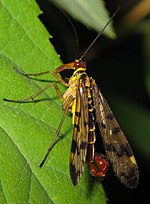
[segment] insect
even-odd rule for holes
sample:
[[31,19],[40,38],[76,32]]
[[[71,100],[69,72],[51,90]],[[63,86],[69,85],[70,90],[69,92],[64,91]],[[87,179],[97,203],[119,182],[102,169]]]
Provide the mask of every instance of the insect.
[[[104,177],[109,167],[109,162],[112,167],[115,174],[124,185],[130,188],[133,188],[137,186],[139,178],[139,174],[138,169],[133,153],[129,144],[125,136],[115,118],[110,108],[105,99],[101,93],[93,78],[88,76],[86,72],[86,63],[80,59],[68,64],[65,64],[57,68],[56,73],[59,73],[67,69],[71,69],[75,70],[69,81],[67,85],[68,87],[67,91],[63,94],[64,103],[63,107],[65,112],[69,110],[72,112],[72,119],[74,127],[70,158],[70,173],[73,184],[76,185],[79,181],[83,173],[86,159],[90,168],[90,172],[93,176],[97,176]],[[104,148],[105,148],[106,156],[101,154],[95,153],[94,144],[96,139],[95,132],[95,123],[97,123],[102,137]],[[48,153],[40,165],[40,166],[44,166],[43,165],[48,155]]]
[[[60,122],[58,129],[57,129],[53,140],[44,158],[39,166],[42,167],[44,164],[58,136],[67,112],[70,111],[72,114],[73,132],[73,136],[70,157],[70,174],[73,185],[77,185],[84,171],[85,163],[89,165],[90,172],[93,176],[104,177],[110,165],[118,178],[125,186],[130,188],[134,188],[138,185],[139,177],[138,167],[132,151],[130,146],[126,138],[106,101],[93,78],[88,76],[86,72],[87,65],[82,59],[85,54],[89,49],[91,45],[89,47],[80,59],[76,59],[75,61],[61,66],[57,68],[55,72],[49,71],[41,73],[33,74],[23,74],[29,77],[30,76],[38,76],[44,74],[50,73],[56,77],[58,81],[68,88],[62,96],[57,85],[57,83],[53,82],[49,84],[43,89],[36,94],[30,97],[23,100],[15,100],[3,99],[6,101],[17,102],[21,102],[29,100],[32,100],[50,86],[54,86],[58,94],[63,100],[63,107],[64,113]],[[106,155],[95,152],[95,147],[94,145],[96,141],[95,128],[97,122],[102,139]],[[72,75],[67,82],[62,79],[58,74],[65,70],[74,70]],[[102,33],[106,26],[104,28],[98,36]],[[92,44],[96,41],[97,37]]]

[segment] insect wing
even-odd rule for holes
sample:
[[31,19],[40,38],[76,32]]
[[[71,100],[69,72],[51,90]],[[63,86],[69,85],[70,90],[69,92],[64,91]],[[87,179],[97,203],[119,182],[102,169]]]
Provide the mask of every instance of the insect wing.
[[86,159],[87,150],[88,142],[88,102],[86,88],[82,80],[79,80],[78,83],[76,93],[76,99],[74,119],[74,128],[72,144],[71,148],[70,163],[70,174],[74,187],[78,183],[84,171],[84,167]]
[[109,160],[112,166],[114,173],[125,186],[130,188],[134,188],[138,185],[139,177],[139,173],[138,169],[133,153],[129,144],[124,134],[121,129],[112,112],[104,97],[103,97],[94,80],[92,78],[92,92],[95,109],[97,123],[98,123],[103,142],[108,160]]

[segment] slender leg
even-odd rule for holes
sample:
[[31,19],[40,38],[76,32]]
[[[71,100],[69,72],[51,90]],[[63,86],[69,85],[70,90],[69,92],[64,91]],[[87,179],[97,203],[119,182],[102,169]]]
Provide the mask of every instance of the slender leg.
[[26,73],[23,72],[17,69],[17,72],[27,77],[34,76],[40,76],[46,74],[51,74],[56,78],[57,78],[60,83],[67,87],[68,87],[68,85],[59,75],[58,77],[58,73],[50,70],[48,71],[37,73],[30,74]]
[[66,116],[66,112],[67,113],[71,103],[73,99],[73,98],[74,97],[70,96],[67,102],[67,104],[62,117],[58,127],[55,133],[53,140],[50,145],[44,158],[40,164],[39,167],[41,168],[44,164],[46,160],[49,155],[50,152],[52,148],[55,143],[58,136],[61,128],[63,124],[64,120]]
[[50,83],[39,91],[39,92],[29,97],[19,100],[13,100],[4,98],[3,100],[5,101],[12,102],[20,103],[23,102],[33,100],[39,95],[43,92],[48,88],[52,86],[54,86],[58,95],[60,98],[61,99],[63,99],[63,97],[56,82],[51,82],[53,83]]

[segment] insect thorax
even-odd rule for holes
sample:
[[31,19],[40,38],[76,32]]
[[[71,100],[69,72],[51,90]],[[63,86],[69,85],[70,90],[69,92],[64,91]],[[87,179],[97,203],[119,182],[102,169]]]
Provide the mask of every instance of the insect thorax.
[[72,96],[73,98],[73,100],[76,96],[76,91],[80,78],[84,77],[84,76],[86,77],[87,75],[85,71],[87,69],[83,68],[79,68],[75,70],[69,80],[68,84],[68,88],[64,94],[63,97],[64,101],[67,100],[68,97]]
[[69,80],[68,84],[68,88],[64,94],[63,97],[64,101],[63,105],[63,109],[65,109],[65,108],[68,103],[69,99],[72,98],[72,102],[71,100],[69,111],[72,113],[72,117],[73,121],[72,121],[74,124],[74,116],[76,105],[76,100],[77,94],[76,92],[79,87],[80,80],[86,79],[87,77],[89,78],[86,73],[85,71],[87,69],[85,68],[80,67],[82,68],[77,68],[73,73]]

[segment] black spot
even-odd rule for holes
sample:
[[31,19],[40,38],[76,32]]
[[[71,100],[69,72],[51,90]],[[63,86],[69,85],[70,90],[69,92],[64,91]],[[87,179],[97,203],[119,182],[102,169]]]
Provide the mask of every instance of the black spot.
[[87,142],[82,141],[80,145],[80,149],[86,149],[88,144]]
[[124,156],[125,154],[125,153],[121,147],[120,149],[118,149],[115,151],[117,156],[120,157]]
[[111,144],[107,144],[109,143],[105,144],[105,150],[110,152],[111,151],[116,152],[116,151],[115,147]]
[[70,164],[70,174],[72,182],[74,186],[77,185],[77,178],[78,174],[74,165]]
[[75,112],[75,115],[79,117],[81,116],[81,112]]
[[136,188],[138,184],[139,180],[139,173],[136,165],[135,167],[133,167],[126,173],[128,174],[123,173],[119,176],[124,178],[122,180],[122,181],[126,187],[127,186],[129,188]]
[[120,127],[116,127],[112,129],[112,133],[116,135],[120,132]]
[[78,124],[74,124],[74,128],[77,128],[78,131],[80,131],[79,125]]
[[128,157],[132,156],[133,154],[131,149],[128,143],[124,145],[121,145],[120,147],[120,151],[117,152],[117,156],[122,157],[124,155],[126,155]]
[[77,146],[77,154],[80,155],[80,150]]
[[101,123],[101,127],[105,129],[106,129],[106,125],[102,122]]
[[88,122],[86,121],[84,121],[84,126],[87,126],[88,124]]
[[131,149],[129,144],[127,142],[125,145],[121,145],[120,148],[122,151],[122,153],[123,151],[125,155],[129,157],[133,155],[133,153]]
[[114,116],[114,115],[109,113],[107,116],[108,119],[113,120]]
[[77,144],[75,140],[72,140],[72,141],[71,151],[74,155],[76,151]]
[[106,151],[112,152],[110,151],[117,153],[115,154],[119,157],[125,156],[124,155],[128,157],[132,156],[133,154],[133,153],[128,143],[124,145],[121,145],[117,148],[111,144],[105,144],[105,147]]

